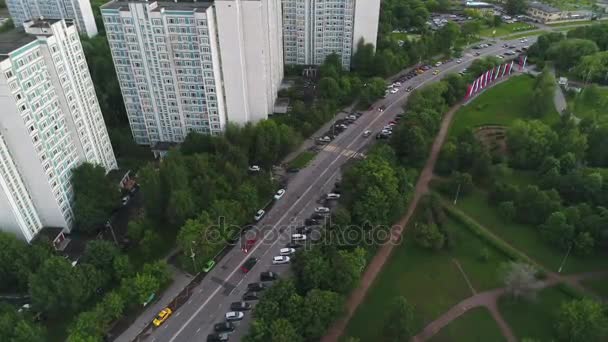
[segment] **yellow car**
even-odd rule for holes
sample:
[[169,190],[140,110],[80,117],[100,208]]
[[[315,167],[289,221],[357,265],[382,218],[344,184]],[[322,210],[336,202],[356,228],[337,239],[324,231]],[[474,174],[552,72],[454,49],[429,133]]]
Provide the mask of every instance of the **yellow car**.
[[433,75],[438,75],[440,72],[437,68],[433,73]]
[[162,310],[161,310],[154,319],[153,322],[154,326],[158,327],[159,326],[165,322],[172,313],[172,311],[170,308],[166,308]]

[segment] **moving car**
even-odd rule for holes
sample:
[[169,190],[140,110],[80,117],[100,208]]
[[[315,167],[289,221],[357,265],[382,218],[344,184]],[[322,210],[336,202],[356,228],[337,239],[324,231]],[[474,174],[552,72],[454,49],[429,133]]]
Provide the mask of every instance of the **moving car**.
[[383,105],[381,106],[377,109],[381,112],[383,112],[386,108],[387,107]]
[[258,259],[254,257],[250,258],[241,266],[241,270],[245,273],[248,273],[255,265],[258,261]]
[[271,271],[266,271],[268,272],[262,272],[260,275],[260,280],[263,281],[273,281],[279,278],[277,274]]
[[326,207],[316,207],[315,210],[316,213],[329,213],[330,211],[330,209]]
[[248,287],[248,291],[257,292],[259,292],[264,290],[268,287],[263,283],[253,282],[255,283],[252,283],[248,284],[247,289]]
[[332,139],[328,136],[326,136],[318,138],[318,141],[325,143],[331,142]]
[[218,333],[229,332],[233,332],[235,329],[235,327],[233,323],[229,322],[221,322],[223,323],[218,323],[214,325],[214,331]]
[[244,253],[248,253],[249,251],[253,246],[256,243],[257,239],[248,239],[242,249]]
[[225,314],[225,320],[229,322],[242,320],[244,316],[244,314],[243,312],[235,311],[230,311]]
[[398,92],[398,89],[396,88],[392,88],[390,91],[391,94],[394,94]]
[[285,193],[286,190],[284,189],[279,189],[274,196],[275,201],[276,200],[280,200],[278,199],[282,198]]
[[295,249],[293,248],[281,248],[279,252],[280,252],[280,255],[285,256],[287,256],[295,253]]
[[339,199],[341,195],[336,193],[329,193],[326,195],[326,199],[330,200],[334,200]]
[[437,68],[433,73],[433,75],[438,75],[440,72]]
[[252,291],[247,291],[243,296],[243,300],[246,301],[254,301],[259,299],[259,297],[257,293]]
[[258,172],[260,171],[260,167],[257,165],[253,165],[249,166],[248,170],[252,172]]
[[171,316],[172,312],[172,310],[171,309],[167,307],[159,312],[155,318],[154,317],[153,324],[154,326],[158,327],[162,324]]
[[251,304],[247,303],[242,301],[243,302],[235,302],[231,303],[230,308],[231,310],[236,311],[246,311],[251,309]]
[[293,241],[305,241],[307,239],[306,235],[300,234],[291,234],[293,235],[291,237]]
[[229,336],[228,333],[215,333],[207,336],[207,342],[225,342],[229,340]]
[[215,265],[215,261],[213,260],[209,260],[205,265],[202,270],[203,272],[208,273]]
[[288,256],[277,256],[273,257],[272,263],[276,265],[284,264],[289,263],[290,259]]
[[414,88],[412,86],[408,86],[410,87],[406,88],[406,92],[411,92]]
[[459,64],[462,63],[462,59],[457,59],[457,61],[455,61]]
[[371,131],[369,130],[367,130],[363,132],[363,137],[369,137],[371,135]]
[[265,210],[261,209],[257,211],[254,217],[255,222],[256,221],[259,221],[265,214]]

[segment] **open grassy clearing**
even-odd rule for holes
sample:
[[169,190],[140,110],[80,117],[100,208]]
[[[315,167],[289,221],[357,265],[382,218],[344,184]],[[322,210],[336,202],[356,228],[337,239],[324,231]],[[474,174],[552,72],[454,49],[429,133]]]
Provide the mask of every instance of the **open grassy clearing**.
[[605,299],[608,299],[608,277],[602,277],[604,278],[591,279],[587,279],[589,280],[582,281],[582,285],[590,290],[594,293],[600,296]]
[[507,341],[501,333],[497,324],[488,310],[484,306],[470,310],[439,331],[429,342],[458,342],[462,341],[473,342],[484,342],[491,341],[496,342]]
[[[364,341],[380,341],[387,307],[396,296],[403,296],[415,306],[416,331],[422,330],[424,326],[460,301],[472,295],[462,275],[452,260],[457,259],[468,276],[474,288],[479,291],[500,287],[501,283],[497,273],[498,266],[507,259],[498,251],[491,248],[456,221],[447,221],[446,226],[451,232],[454,243],[454,247],[438,252],[434,252],[422,249],[415,244],[410,233],[406,233],[404,243],[395,249],[392,255],[368,293],[366,299],[349,322],[345,336],[355,336]],[[486,261],[481,260],[480,251],[485,248],[490,249],[490,258]]]
[[[488,203],[486,192],[476,188],[473,193],[465,197],[461,197],[457,203],[457,207],[465,212],[466,214],[513,246],[526,254],[550,270],[556,271],[561,263],[565,253],[553,247],[542,238],[535,227],[512,222],[508,222],[499,215],[497,208]],[[587,258],[578,256],[571,254],[568,258],[562,271],[564,273],[576,273],[590,271],[604,270],[608,268],[608,256],[597,255]]]
[[537,29],[537,26],[527,23],[519,22],[509,24],[503,24],[497,27],[486,27],[480,31],[479,35],[487,37],[500,37],[525,31],[529,31]]
[[[452,136],[456,136],[468,129],[484,125],[498,125],[507,126],[513,123],[517,119],[521,119],[528,118],[529,105],[532,100],[532,92],[534,80],[531,76],[525,75],[515,77],[489,89],[480,95],[470,103],[460,109],[456,114],[449,133]],[[555,111],[543,119],[548,122],[553,122],[558,120],[558,113]]]
[[303,152],[302,152],[295,158],[290,162],[289,163],[289,167],[294,168],[303,168],[315,157],[315,153],[309,151],[305,151]]
[[[545,33],[548,31],[544,30],[540,29],[541,30],[535,30],[527,31],[520,33],[505,36],[501,37],[505,40],[509,40],[527,37],[540,35]],[[568,31],[571,28],[567,28]]]
[[552,341],[556,339],[553,335],[555,322],[555,315],[559,308],[562,302],[573,299],[555,287],[542,290],[537,294],[537,298],[531,301],[519,300],[514,300],[508,297],[504,297],[499,300],[499,309],[505,319],[509,324],[513,330],[517,338],[521,340],[526,337],[534,339],[536,341]]
[[606,104],[608,104],[608,87],[597,87],[599,98],[591,99],[583,93],[586,91],[576,94],[568,94],[567,97],[568,106],[577,117],[581,119],[587,118],[604,120],[608,118],[608,110],[606,110]]
[[546,25],[553,27],[577,26],[589,25],[607,23],[608,19],[599,19],[597,20],[589,20],[575,21],[558,23],[548,24]]

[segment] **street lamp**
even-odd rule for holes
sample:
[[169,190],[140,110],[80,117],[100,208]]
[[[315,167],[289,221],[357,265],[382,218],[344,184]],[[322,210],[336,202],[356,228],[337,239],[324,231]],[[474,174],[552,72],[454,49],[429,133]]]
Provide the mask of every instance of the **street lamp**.
[[192,243],[190,247],[191,254],[190,257],[192,258],[193,266],[194,271],[196,272],[197,270],[195,258],[196,254],[193,249],[193,245],[197,244],[196,243],[195,241],[192,241]]

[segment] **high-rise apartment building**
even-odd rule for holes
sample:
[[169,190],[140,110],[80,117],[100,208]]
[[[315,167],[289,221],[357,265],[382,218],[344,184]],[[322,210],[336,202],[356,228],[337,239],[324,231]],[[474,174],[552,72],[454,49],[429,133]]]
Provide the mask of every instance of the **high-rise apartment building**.
[[66,19],[73,20],[77,28],[80,33],[89,37],[93,37],[98,33],[92,9],[90,4],[90,0],[6,0],[7,7],[14,23],[18,29],[22,29],[23,23],[35,19],[45,18],[54,19]]
[[283,5],[283,20],[284,56],[285,64],[302,65],[321,65],[329,54],[335,53],[340,57],[344,68],[350,68],[351,58],[356,51],[357,45],[362,38],[365,43],[376,45],[380,7],[380,0],[281,0]]
[[0,34],[0,134],[0,229],[10,231],[29,242],[43,226],[71,229],[74,219],[72,207],[73,193],[70,181],[72,169],[85,161],[103,166],[108,171],[117,167],[116,162],[76,28],[72,23],[61,20],[34,20],[24,24],[25,32],[15,30]]
[[101,10],[107,35],[134,139],[139,144],[152,145],[159,142],[182,142],[189,132],[220,134],[228,121],[240,124],[262,120],[271,113],[283,75],[283,65],[280,3],[272,0],[217,0],[213,2],[114,0],[104,5]]

